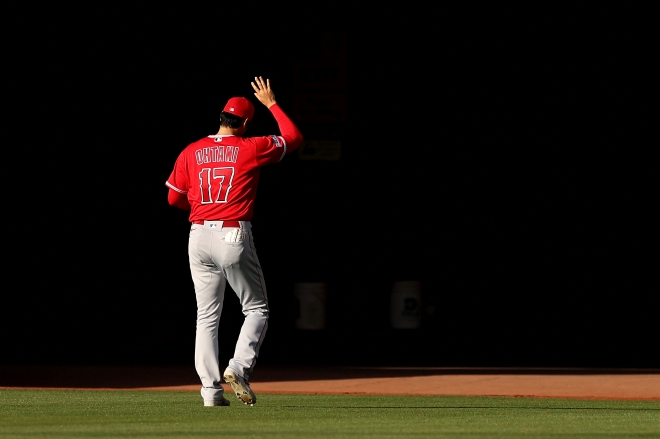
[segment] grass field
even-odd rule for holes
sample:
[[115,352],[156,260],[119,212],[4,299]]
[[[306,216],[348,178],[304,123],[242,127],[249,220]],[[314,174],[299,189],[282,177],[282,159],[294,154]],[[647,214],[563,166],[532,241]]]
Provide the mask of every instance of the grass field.
[[152,391],[22,390],[0,389],[0,438],[201,438],[224,437],[259,438],[474,438],[660,438],[660,401],[615,401],[535,398],[447,396],[383,396],[258,394],[258,403],[253,408],[242,404],[231,394],[226,395],[233,404],[229,407],[204,407],[198,392]]

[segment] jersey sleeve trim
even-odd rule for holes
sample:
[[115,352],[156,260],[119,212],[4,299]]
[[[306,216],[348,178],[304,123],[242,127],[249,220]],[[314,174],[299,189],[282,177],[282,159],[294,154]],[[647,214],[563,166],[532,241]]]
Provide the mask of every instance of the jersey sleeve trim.
[[166,181],[166,186],[175,191],[182,194],[187,194],[187,191],[182,190],[172,185],[171,183],[167,182]]
[[269,136],[268,136],[270,141],[278,148],[282,148],[282,152],[281,156],[278,160],[278,162],[282,160],[285,156],[287,152],[287,143],[283,136],[271,135]]
[[287,143],[285,139],[281,136],[276,136],[276,138],[280,140],[282,144],[282,147],[283,151],[281,156],[279,160],[280,161],[284,158],[287,152]]

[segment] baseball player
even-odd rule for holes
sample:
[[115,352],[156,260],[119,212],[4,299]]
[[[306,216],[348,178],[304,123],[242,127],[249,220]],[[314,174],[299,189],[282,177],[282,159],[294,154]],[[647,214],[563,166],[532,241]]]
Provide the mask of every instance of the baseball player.
[[[301,145],[303,138],[301,132],[276,102],[269,80],[256,76],[251,84],[256,98],[269,109],[278,124],[281,135],[250,137],[244,136],[254,115],[254,105],[246,97],[234,97],[228,100],[221,113],[219,131],[190,144],[181,152],[167,181],[169,205],[189,211],[190,228],[188,250],[190,270],[196,295],[197,309],[195,355],[195,367],[202,384],[201,393],[205,406],[229,406],[221,383],[222,377],[229,384],[240,401],[251,406],[256,402],[256,396],[249,386],[249,377],[253,371],[268,325],[269,309],[267,291],[261,266],[255,248],[251,223],[261,166],[278,162]],[[244,319],[233,356],[222,373],[219,365],[218,329],[227,281],[240,300]]]

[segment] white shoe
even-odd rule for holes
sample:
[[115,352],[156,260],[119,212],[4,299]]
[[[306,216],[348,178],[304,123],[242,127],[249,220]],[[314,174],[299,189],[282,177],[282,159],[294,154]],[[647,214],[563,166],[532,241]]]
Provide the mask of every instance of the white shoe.
[[253,405],[256,403],[256,396],[250,387],[248,382],[231,368],[227,368],[224,373],[224,378],[227,384],[231,386],[234,391],[236,395],[244,404]]
[[223,397],[219,400],[204,400],[204,406],[208,407],[211,406],[230,406],[230,401]]

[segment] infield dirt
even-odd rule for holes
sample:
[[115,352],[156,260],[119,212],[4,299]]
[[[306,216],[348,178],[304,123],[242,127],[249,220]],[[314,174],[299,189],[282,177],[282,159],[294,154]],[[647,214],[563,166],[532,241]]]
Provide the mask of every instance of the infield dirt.
[[[457,395],[632,400],[660,400],[660,369],[503,368],[403,367],[328,367],[314,366],[296,367],[263,365],[253,372],[250,383],[255,393],[306,394],[423,395]],[[0,365],[0,388],[89,389],[166,390],[199,391],[200,383],[193,366],[87,366],[65,365]],[[226,391],[231,392],[231,388],[223,383]]]

